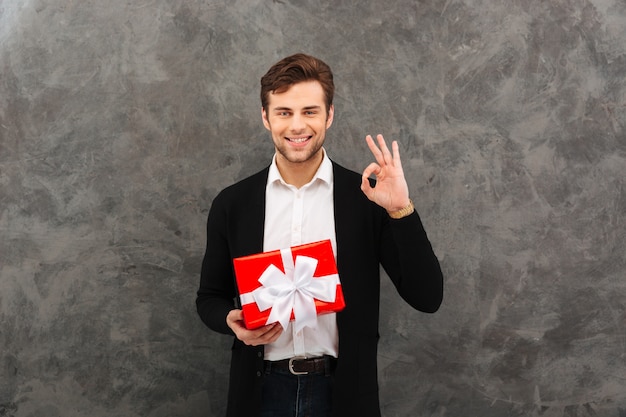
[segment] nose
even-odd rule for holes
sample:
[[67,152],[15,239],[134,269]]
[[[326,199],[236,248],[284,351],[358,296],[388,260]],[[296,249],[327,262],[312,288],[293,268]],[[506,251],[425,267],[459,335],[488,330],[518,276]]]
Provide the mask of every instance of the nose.
[[305,129],[306,125],[304,118],[299,114],[294,114],[292,118],[291,117],[290,129],[294,132],[296,133],[301,131]]

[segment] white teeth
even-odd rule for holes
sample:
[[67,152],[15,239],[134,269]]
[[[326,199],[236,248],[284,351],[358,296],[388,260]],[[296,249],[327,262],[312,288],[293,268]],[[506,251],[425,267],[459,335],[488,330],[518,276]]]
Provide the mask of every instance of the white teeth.
[[306,138],[292,138],[288,139],[292,142],[297,143],[302,143],[308,140],[308,137],[304,137]]

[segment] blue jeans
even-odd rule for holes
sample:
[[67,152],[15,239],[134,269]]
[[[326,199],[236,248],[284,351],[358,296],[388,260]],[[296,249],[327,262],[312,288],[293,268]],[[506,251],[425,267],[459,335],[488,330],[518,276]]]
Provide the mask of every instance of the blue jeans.
[[331,413],[333,376],[322,373],[313,373],[306,375],[293,375],[288,370],[272,369],[265,372],[262,388],[262,400],[261,417],[329,417]]

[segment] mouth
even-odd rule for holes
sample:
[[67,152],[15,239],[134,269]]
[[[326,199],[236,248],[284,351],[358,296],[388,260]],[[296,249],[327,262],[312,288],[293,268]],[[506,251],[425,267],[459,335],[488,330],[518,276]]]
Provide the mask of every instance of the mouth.
[[302,144],[308,141],[313,137],[311,136],[298,136],[296,137],[286,137],[287,140],[292,143],[297,144]]

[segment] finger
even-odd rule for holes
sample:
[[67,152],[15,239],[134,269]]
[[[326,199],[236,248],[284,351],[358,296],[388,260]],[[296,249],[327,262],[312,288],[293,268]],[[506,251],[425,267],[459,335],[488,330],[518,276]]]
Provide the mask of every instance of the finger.
[[369,178],[371,174],[379,171],[381,169],[377,164],[373,163],[367,167],[363,173],[362,180],[361,189],[368,199],[373,200],[376,190],[371,186]]
[[[395,161],[393,156],[391,152],[387,146],[387,143],[384,138],[382,134],[377,136],[379,146],[384,158],[385,158],[385,164],[394,166],[393,165]],[[393,143],[396,141],[392,141],[392,149],[393,147]]]
[[243,315],[242,310],[236,309],[234,309],[229,312],[226,318],[226,322],[229,327],[235,331],[236,331],[235,326],[238,329],[243,327]]
[[366,138],[367,143],[370,150],[374,156],[376,160],[380,165],[384,165],[385,164],[385,160],[383,154],[374,141],[371,135],[367,135]]
[[262,327],[252,330],[250,336],[255,339],[260,339],[264,338],[267,334],[271,333],[276,327],[280,327],[281,326],[277,323],[271,323],[273,324],[266,325]]
[[250,341],[250,344],[255,346],[260,345],[271,343],[277,340],[283,330],[281,325],[276,323],[263,327],[263,332],[256,337]]
[[283,331],[283,329],[281,325],[276,325],[271,331],[267,333],[265,339],[266,339],[265,343],[271,343],[275,341],[279,338]]
[[374,188],[372,188],[368,185],[363,185],[362,184],[361,189],[366,198],[371,201],[375,201],[375,194],[376,192]]
[[244,329],[239,333],[237,334],[238,338],[248,345],[255,346],[268,343],[273,337],[276,331],[277,326],[279,328],[277,332],[280,332],[282,328],[278,323],[272,323],[274,324],[267,325],[257,329],[251,330]]
[[243,320],[243,311],[240,309],[232,309],[228,314],[228,318],[232,319],[233,320]]
[[364,170],[362,176],[364,180],[368,178],[372,175],[378,176],[382,169],[377,163],[371,162]]
[[377,138],[385,164],[393,164],[393,160],[392,155],[388,148],[384,138],[382,134],[378,134]]
[[373,191],[373,188],[372,188],[368,178],[367,177],[363,177],[362,180],[361,189],[363,193],[367,196]]
[[393,141],[392,143],[393,159],[394,166],[401,168],[402,166],[401,162],[399,149],[399,145],[397,141]]

